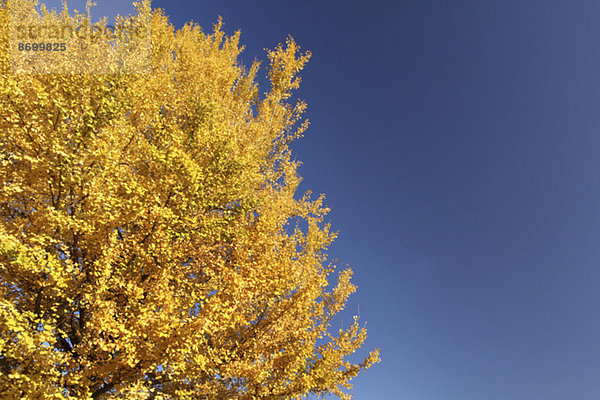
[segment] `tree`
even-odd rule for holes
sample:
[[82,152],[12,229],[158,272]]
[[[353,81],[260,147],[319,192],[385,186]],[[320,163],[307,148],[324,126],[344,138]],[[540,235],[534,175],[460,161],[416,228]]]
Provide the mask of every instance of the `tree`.
[[[322,197],[295,196],[300,179],[288,145],[306,129],[305,102],[291,100],[310,52],[302,53],[292,38],[268,53],[270,90],[261,97],[256,81],[259,62],[247,69],[238,61],[240,32],[225,36],[220,19],[210,35],[191,23],[176,31],[161,10],[152,10],[147,0],[137,5],[137,13],[128,23],[148,24],[151,48],[128,57],[151,60],[146,70],[93,73],[77,72],[83,61],[72,54],[94,54],[86,64],[103,63],[102,54],[82,45],[61,62],[63,73],[17,73],[14,69],[25,53],[11,53],[10,13],[28,21],[82,24],[86,15],[39,11],[32,0],[16,0],[2,5],[2,42],[0,112],[0,350],[0,398],[155,399],[295,399],[330,394],[349,399],[350,379],[379,360],[375,350],[359,365],[346,360],[363,344],[367,333],[357,322],[334,335],[328,332],[332,317],[342,310],[349,295],[355,290],[349,269],[340,272],[334,289],[326,290],[335,267],[324,251],[336,236],[324,220],[327,210]],[[125,44],[123,36],[109,45],[114,49]]]

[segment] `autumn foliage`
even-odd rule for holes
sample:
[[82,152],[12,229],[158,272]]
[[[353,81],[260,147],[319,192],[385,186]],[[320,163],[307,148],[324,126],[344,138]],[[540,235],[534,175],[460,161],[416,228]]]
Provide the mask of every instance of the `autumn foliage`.
[[[240,64],[239,33],[226,37],[219,21],[210,35],[192,23],[176,31],[161,10],[152,10],[148,1],[138,4],[136,17],[151,24],[151,69],[144,72],[37,74],[14,73],[11,68],[7,7],[18,7],[40,19],[29,0],[18,0],[1,6],[2,59],[0,86],[0,398],[153,399],[297,399],[330,393],[347,400],[350,379],[379,360],[375,350],[360,365],[346,361],[362,344],[367,336],[356,320],[348,329],[329,334],[331,318],[339,312],[355,288],[350,282],[351,270],[337,272],[337,282],[328,289],[335,268],[324,252],[335,236],[324,219],[327,212],[322,199],[295,193],[300,179],[288,145],[307,128],[304,102],[292,100],[292,91],[300,85],[299,73],[309,58],[292,39],[268,53],[269,90],[262,94],[257,86],[258,62],[247,68]],[[75,19],[84,17],[64,12],[51,18]]]

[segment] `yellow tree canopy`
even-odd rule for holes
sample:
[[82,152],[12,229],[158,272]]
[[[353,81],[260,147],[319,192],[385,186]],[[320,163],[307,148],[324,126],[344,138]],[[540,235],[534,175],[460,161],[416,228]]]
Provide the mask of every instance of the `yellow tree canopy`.
[[[127,21],[148,27],[143,36],[151,45],[127,54],[138,70],[125,72],[122,61],[111,71],[82,73],[79,55],[87,50],[89,69],[103,62],[102,52],[81,45],[60,61],[62,73],[29,73],[15,70],[29,54],[13,52],[15,20],[79,24],[88,16],[36,10],[33,0],[17,0],[2,4],[0,11],[2,43],[0,90],[0,398],[155,399],[297,399],[330,393],[347,400],[351,379],[378,360],[377,350],[357,365],[346,359],[363,344],[367,334],[357,321],[348,329],[329,334],[331,320],[356,288],[350,282],[351,270],[341,271],[333,288],[327,289],[334,267],[324,252],[335,236],[323,219],[327,212],[322,197],[296,196],[298,163],[291,158],[289,144],[306,130],[305,103],[291,100],[292,91],[300,85],[299,73],[309,58],[291,38],[268,53],[270,89],[261,95],[256,82],[258,62],[247,69],[239,63],[239,33],[226,37],[219,21],[210,35],[192,23],[176,31],[163,13],[145,1],[137,5],[137,14]],[[113,50],[129,39],[121,37],[110,45]]]

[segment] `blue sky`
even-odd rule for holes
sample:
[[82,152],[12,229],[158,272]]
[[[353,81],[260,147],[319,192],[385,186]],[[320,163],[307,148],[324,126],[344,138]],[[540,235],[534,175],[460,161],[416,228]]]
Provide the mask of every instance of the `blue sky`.
[[[304,180],[300,189],[326,193],[333,227],[341,233],[329,254],[353,268],[358,289],[343,315],[347,325],[360,304],[360,320],[368,322],[369,337],[364,350],[381,347],[383,361],[355,380],[355,399],[406,400],[592,400],[600,397],[600,159],[600,1],[351,1],[201,1],[157,0],[153,5],[164,9],[178,28],[191,19],[208,29],[222,14],[228,34],[240,28],[246,49],[242,60],[249,64],[254,58],[265,59],[263,48],[272,48],[289,34],[314,55],[304,72],[299,96],[308,102],[311,127],[294,147]],[[96,7],[95,16],[129,11],[125,5],[106,1]]]

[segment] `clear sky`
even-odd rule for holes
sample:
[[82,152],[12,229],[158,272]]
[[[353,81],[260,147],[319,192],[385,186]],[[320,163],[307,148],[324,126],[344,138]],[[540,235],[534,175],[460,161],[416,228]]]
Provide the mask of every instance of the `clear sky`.
[[[304,180],[300,189],[326,193],[333,227],[341,232],[329,255],[354,268],[358,289],[343,315],[347,326],[360,303],[360,320],[368,322],[369,337],[364,350],[380,347],[383,361],[355,380],[355,400],[597,400],[600,394],[600,2],[596,0],[461,1],[376,1],[158,0],[152,4],[165,10],[177,28],[192,19],[208,30],[221,14],[228,34],[241,28],[245,63],[265,58],[264,48],[272,48],[290,34],[314,56],[304,72],[299,96],[308,102],[311,127],[294,147]],[[101,1],[93,15],[128,11],[123,3]]]

